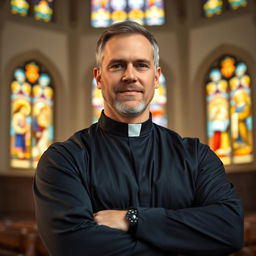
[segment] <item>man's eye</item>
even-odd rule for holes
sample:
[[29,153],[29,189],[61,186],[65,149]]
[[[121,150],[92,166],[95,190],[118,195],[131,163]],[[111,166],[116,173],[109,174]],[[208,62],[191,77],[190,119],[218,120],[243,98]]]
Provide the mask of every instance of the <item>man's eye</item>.
[[119,63],[117,64],[110,65],[110,69],[115,70],[123,68],[123,65]]
[[147,69],[149,68],[149,65],[145,63],[139,63],[135,66],[139,69],[144,69],[142,70]]

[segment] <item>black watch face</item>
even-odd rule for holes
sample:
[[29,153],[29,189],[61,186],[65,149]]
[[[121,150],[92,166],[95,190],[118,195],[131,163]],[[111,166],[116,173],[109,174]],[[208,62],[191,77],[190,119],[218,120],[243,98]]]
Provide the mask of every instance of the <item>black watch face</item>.
[[136,224],[138,221],[138,211],[135,209],[132,209],[128,210],[126,217],[131,224]]

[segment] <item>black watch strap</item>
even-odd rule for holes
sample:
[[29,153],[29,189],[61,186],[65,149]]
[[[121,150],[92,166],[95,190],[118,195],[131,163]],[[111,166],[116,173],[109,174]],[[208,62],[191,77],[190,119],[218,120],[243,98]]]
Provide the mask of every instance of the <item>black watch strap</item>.
[[136,229],[139,217],[138,214],[138,210],[135,208],[131,208],[130,210],[129,208],[126,214],[126,219],[128,220],[129,224],[129,231],[134,232]]

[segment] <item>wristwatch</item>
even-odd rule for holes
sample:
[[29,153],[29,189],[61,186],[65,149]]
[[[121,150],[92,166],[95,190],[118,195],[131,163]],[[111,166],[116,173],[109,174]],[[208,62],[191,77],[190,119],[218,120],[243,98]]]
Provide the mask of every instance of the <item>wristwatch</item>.
[[135,208],[132,208],[128,209],[128,210],[126,214],[126,216],[125,216],[129,223],[129,231],[134,232],[137,226],[138,220],[139,218],[138,214],[138,210]]

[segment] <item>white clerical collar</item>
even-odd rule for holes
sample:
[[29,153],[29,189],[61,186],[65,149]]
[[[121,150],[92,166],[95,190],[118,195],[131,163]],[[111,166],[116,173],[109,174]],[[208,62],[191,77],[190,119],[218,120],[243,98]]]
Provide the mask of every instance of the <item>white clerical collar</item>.
[[128,124],[128,137],[136,137],[140,136],[140,135],[142,124]]

